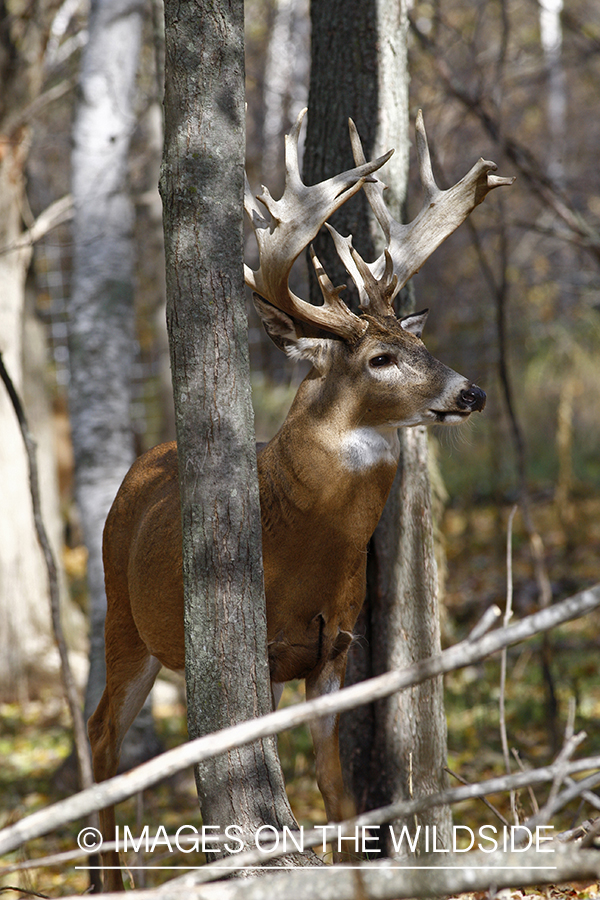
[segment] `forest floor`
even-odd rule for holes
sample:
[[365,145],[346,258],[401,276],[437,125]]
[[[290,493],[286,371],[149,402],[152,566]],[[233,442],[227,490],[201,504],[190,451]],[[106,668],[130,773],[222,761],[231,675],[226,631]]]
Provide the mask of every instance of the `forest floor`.
[[[600,645],[600,612],[551,632],[546,646],[540,638],[509,650],[505,702],[508,739],[526,769],[550,762],[560,748],[570,703],[575,702],[575,732],[586,731],[587,737],[577,750],[578,757],[600,753],[600,692],[597,661]],[[0,827],[11,823],[63,797],[56,774],[71,748],[67,711],[57,688],[48,686],[36,700],[18,704],[0,703]],[[504,606],[506,591],[506,531],[509,508],[483,504],[467,508],[453,507],[445,511],[443,525],[447,564],[443,624],[444,644],[449,645],[465,636],[491,603]],[[499,726],[499,660],[495,658],[447,675],[445,679],[449,743],[449,769],[470,783],[505,773]],[[533,503],[532,515],[542,539],[555,602],[600,581],[600,497],[577,497],[566,523],[550,498],[540,497]],[[153,830],[162,824],[170,835],[182,824],[201,826],[192,772],[157,786],[119,806],[119,821],[138,834],[145,823]],[[300,825],[324,824],[325,820],[321,798],[315,784],[311,744],[306,728],[280,735],[280,751],[290,799]],[[89,878],[77,861],[0,873],[0,890],[7,898],[29,895],[53,897],[86,892]],[[516,516],[513,539],[514,616],[521,617],[535,610],[538,596],[527,539],[520,516]],[[76,823],[44,838],[38,839],[2,860],[3,867],[73,849],[82,823]],[[186,739],[185,710],[181,701],[155,704],[157,726],[165,748],[176,746]],[[531,896],[580,898],[600,896],[598,884],[585,884],[533,891],[502,891],[502,900],[519,900]],[[166,851],[160,859],[155,852],[151,861],[163,871],[135,871],[134,882],[137,887],[159,883],[174,874],[167,865],[197,865],[197,859],[171,859]],[[479,800],[453,807],[454,821],[474,828],[493,823],[492,813]],[[563,831],[594,815],[594,811],[575,802],[551,824]],[[517,797],[524,819],[532,812],[532,797],[524,790]],[[490,799],[510,819],[508,796],[497,796]],[[301,697],[300,687],[290,687],[283,702],[297,702]],[[536,801],[542,804],[546,793],[540,790]]]

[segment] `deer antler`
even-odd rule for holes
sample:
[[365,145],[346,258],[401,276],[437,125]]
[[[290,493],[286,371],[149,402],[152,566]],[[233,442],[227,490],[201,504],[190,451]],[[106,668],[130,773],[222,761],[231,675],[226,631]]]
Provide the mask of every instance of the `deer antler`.
[[[362,260],[352,246],[352,235],[345,238],[329,225],[327,227],[333,237],[338,254],[358,288],[362,309],[386,315],[393,314],[392,303],[398,292],[419,269],[436,248],[461,224],[490,191],[497,187],[512,184],[515,178],[500,177],[490,174],[498,168],[494,162],[480,159],[462,180],[447,190],[439,189],[434,179],[422,113],[419,109],[416,121],[416,138],[420,175],[424,193],[422,209],[411,223],[404,225],[393,218],[386,206],[383,197],[385,186],[379,179],[371,179],[364,187],[368,201],[384,233],[387,245],[383,254],[370,265]],[[358,132],[353,122],[349,120],[350,137],[355,161],[358,166],[364,163],[364,153]],[[372,278],[365,275],[366,270]],[[390,268],[388,254],[392,264]]]
[[[305,185],[300,178],[298,159],[298,138],[306,110],[303,110],[290,134],[285,137],[285,187],[282,197],[275,201],[265,186],[255,200],[246,179],[245,194],[245,207],[255,234],[259,251],[260,267],[256,272],[245,265],[245,282],[257,293],[278,308],[300,320],[327,330],[347,340],[355,340],[366,331],[367,324],[351,312],[338,295],[342,288],[334,288],[314,255],[313,260],[324,299],[323,306],[318,307],[300,299],[289,289],[288,280],[293,263],[305,247],[309,245],[329,216],[364,185],[373,173],[389,159],[393,151],[369,163],[364,160],[355,168],[312,186]],[[266,217],[256,200],[260,200],[270,215],[270,219]]]

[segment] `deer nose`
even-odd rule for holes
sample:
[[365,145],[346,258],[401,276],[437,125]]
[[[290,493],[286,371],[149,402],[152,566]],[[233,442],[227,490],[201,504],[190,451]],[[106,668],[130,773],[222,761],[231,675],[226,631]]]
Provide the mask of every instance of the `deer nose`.
[[470,387],[461,391],[459,397],[458,405],[462,408],[472,411],[481,411],[484,409],[486,402],[486,395],[484,391],[476,385],[470,385]]

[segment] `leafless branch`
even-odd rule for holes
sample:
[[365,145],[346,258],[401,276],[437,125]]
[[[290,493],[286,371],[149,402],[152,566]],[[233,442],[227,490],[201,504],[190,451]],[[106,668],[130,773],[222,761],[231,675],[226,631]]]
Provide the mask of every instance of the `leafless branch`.
[[562,222],[570,235],[569,239],[589,252],[597,262],[600,261],[600,232],[589,224],[574,207],[561,189],[547,173],[530,149],[520,144],[518,140],[504,132],[489,97],[479,93],[471,92],[459,81],[442,55],[438,52],[431,38],[421,30],[415,20],[409,15],[411,29],[423,47],[428,50],[433,63],[449,94],[459,100],[479,121],[486,132],[516,167],[519,173],[524,177],[529,188],[545,205],[549,207]]
[[66,195],[53,203],[36,218],[31,227],[22,233],[17,240],[10,244],[0,248],[0,255],[6,254],[27,248],[32,246],[54,228],[71,219],[73,215],[73,200],[71,195]]
[[10,138],[21,128],[37,117],[45,107],[61,98],[75,88],[75,81],[71,79],[65,79],[58,84],[40,94],[33,101],[23,108],[16,111],[13,116],[8,118],[3,128],[4,134]]
[[[402,801],[340,823],[339,827],[342,833],[347,834],[358,828],[371,827],[391,821],[399,816],[408,817],[433,806],[458,803],[467,799],[484,798],[486,794],[493,794],[554,781],[559,771],[563,773],[567,770],[573,774],[592,769],[596,770],[590,777],[573,783],[574,787],[569,793],[568,802],[587,790],[590,785],[600,780],[600,756],[568,763],[558,758],[552,765],[531,771],[493,778],[478,784],[468,785],[408,801]],[[279,840],[277,849],[272,852],[261,850],[249,850],[204,866],[171,881],[168,888],[172,893],[163,894],[164,887],[151,895],[160,897],[177,896],[178,887],[190,890],[196,885],[220,879],[233,868],[260,866],[289,854],[289,849]],[[81,850],[14,865],[0,871],[4,875],[22,868],[30,868],[41,865],[53,865],[85,855]],[[323,831],[314,829],[304,831],[302,841],[305,849],[323,844]],[[445,857],[444,862],[451,868],[455,864],[466,869],[474,868],[476,854],[471,854],[467,857]],[[522,864],[518,877],[523,879],[523,868],[532,863],[530,859],[519,856]],[[485,856],[488,870],[496,872],[489,858]],[[203,897],[213,895],[195,892],[192,896]],[[538,823],[531,820],[528,826],[533,830]],[[372,871],[368,866],[362,866],[360,872]],[[536,868],[536,882],[540,879]],[[582,870],[578,870],[578,877],[582,877]],[[479,862],[485,857],[480,853]],[[405,874],[410,868],[402,868]],[[516,880],[512,884],[522,883]]]
[[[528,786],[528,791],[532,808],[536,814],[539,812],[539,805],[535,794],[531,786]],[[521,771],[525,771],[525,768],[519,754],[517,748],[513,747],[511,750],[513,756],[520,770]]]
[[60,655],[62,678],[73,724],[81,788],[91,789],[93,778],[83,716],[80,705],[80,698],[70,665],[60,617],[60,597],[56,565],[53,553],[42,518],[35,442],[29,428],[22,404],[12,381],[5,367],[1,352],[0,355],[0,375],[11,400],[22,435],[28,460],[30,489],[36,533],[46,564],[49,586],[51,617],[55,641]]
[[511,625],[486,635],[475,642],[465,640],[437,656],[419,662],[398,672],[390,672],[306,703],[280,710],[258,719],[232,726],[214,734],[202,737],[169,751],[126,774],[118,776],[35,813],[0,831],[0,853],[10,852],[25,842],[104,807],[117,803],[191,765],[242,745],[320,717],[347,710],[371,701],[383,698],[436,676],[474,663],[507,646],[517,643],[585,614],[600,606],[600,585],[597,585]]
[[469,634],[468,640],[472,642],[477,640],[487,633],[497,624],[498,620],[502,614],[500,608],[495,604],[494,604],[488,608]]
[[[481,798],[483,803],[505,826],[511,826],[508,821],[497,808],[484,797]],[[456,773],[446,766],[445,771],[462,784],[465,785],[470,784],[464,778]]]
[[[476,784],[466,784],[462,787],[447,790],[408,801],[400,801],[345,821],[337,826],[344,835],[352,834],[357,829],[377,826],[401,818],[408,818],[424,810],[437,806],[457,804],[467,799],[484,798],[486,794],[493,794],[554,780],[565,764],[557,760],[551,766],[515,775],[502,776]],[[267,855],[264,851],[251,851],[216,861],[175,879],[171,883],[189,886],[210,881],[222,876],[223,871],[235,866],[245,867],[264,864],[266,859],[274,860],[287,854],[290,850],[283,845]],[[303,845],[306,849],[323,844],[323,831],[304,831]],[[582,791],[593,779],[600,780],[597,770],[592,776],[579,782]],[[599,757],[571,764],[577,766],[585,763],[586,768],[597,765]],[[543,822],[531,820],[531,830]],[[487,803],[491,810],[502,819],[492,805]],[[572,790],[569,802],[575,795]]]
[[[274,896],[285,896],[287,900],[354,900],[357,896],[365,900],[390,900],[404,898],[456,895],[464,892],[487,891],[492,883],[498,889],[506,887],[562,883],[571,880],[598,879],[600,875],[600,854],[595,850],[587,850],[555,842],[541,853],[536,850],[469,854],[467,860],[464,854],[445,854],[440,865],[433,861],[426,871],[392,860],[354,866],[316,867],[277,872],[258,879],[234,879],[216,884],[192,885],[172,881],[156,889],[135,891],[137,900],[268,900]],[[122,894],[105,894],[108,900],[120,900]]]
[[566,775],[565,768],[568,762],[579,745],[586,737],[585,731],[575,735],[571,735],[566,741],[558,756],[556,763],[557,771],[552,783],[551,789],[545,805],[535,817],[536,821],[541,823],[548,822],[554,810],[554,805],[558,796],[561,786],[564,781]]
[[[505,713],[505,698],[507,663],[507,649],[503,648],[501,656],[499,710],[500,732],[506,774],[511,771]],[[505,611],[503,621],[504,628],[509,625],[512,614],[513,582],[512,567],[512,526],[517,507],[514,505],[509,516],[507,527],[506,558],[507,590]],[[516,796],[512,791],[510,801],[514,824],[518,824],[518,816],[516,806]]]

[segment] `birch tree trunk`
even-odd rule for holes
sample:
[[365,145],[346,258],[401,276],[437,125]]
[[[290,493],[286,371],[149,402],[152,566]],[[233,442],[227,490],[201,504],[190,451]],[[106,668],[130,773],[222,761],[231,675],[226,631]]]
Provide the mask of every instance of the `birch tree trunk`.
[[[49,404],[37,366],[43,367],[44,344],[27,341],[26,278],[31,259],[31,246],[18,246],[23,232],[23,214],[25,207],[25,170],[31,137],[27,109],[42,91],[42,70],[43,48],[50,26],[51,4],[38,3],[35,18],[25,9],[10,8],[10,15],[4,2],[0,0],[0,349],[8,372],[21,397],[26,400],[35,398],[37,417],[29,415],[31,429],[37,441],[42,511],[56,558],[60,559],[61,528],[52,430],[49,421]],[[23,700],[37,691],[40,681],[59,668],[52,634],[46,569],[34,528],[27,462],[23,441],[11,402],[2,388],[0,392],[0,477],[2,504],[0,515],[0,698]]]
[[[101,545],[105,519],[122,479],[135,458],[130,420],[130,380],[134,351],[133,264],[133,207],[128,188],[128,158],[131,134],[135,126],[135,86],[141,40],[142,8],[137,0],[92,0],[88,41],[83,56],[79,82],[79,98],[73,132],[72,189],[75,206],[73,276],[69,326],[70,373],[69,400],[75,463],[75,490],[88,557],[87,573],[90,609],[90,669],[85,704],[86,719],[94,710],[105,686],[104,638],[105,598]],[[148,708],[142,721],[142,746],[137,748],[126,764],[146,758],[158,749]]]
[[[408,130],[407,3],[382,0],[351,2],[312,0],[312,57],[308,129],[305,156],[305,181],[313,183],[352,165],[346,117],[351,116],[358,126],[368,159],[394,147],[396,152],[380,176],[388,186],[385,200],[393,214],[401,220],[407,190],[409,134]],[[359,623],[367,638],[351,647],[346,684],[441,653],[428,465],[427,434],[424,428],[400,430],[401,454],[396,480],[370,549],[367,599]],[[370,707],[365,707],[341,718],[341,747],[346,777],[359,811],[439,790],[445,785],[447,741],[442,679],[438,679]],[[365,200],[344,204],[335,225],[344,234],[353,233],[355,245],[368,260],[375,257],[380,236],[374,229]],[[412,835],[416,824],[437,825],[439,847],[450,837],[451,812],[444,807],[421,814],[418,822],[396,822],[398,828],[407,823]],[[325,238],[317,252],[336,285],[348,280]],[[403,313],[410,312],[410,300],[405,299]]]
[[[182,6],[175,0],[166,0],[165,146],[161,184],[163,201],[167,276],[167,311],[174,393],[182,506],[188,727],[191,738],[270,711],[271,701],[266,646],[266,619],[263,590],[260,512],[250,390],[243,270],[243,178],[245,146],[243,7],[241,0]],[[272,738],[231,752],[198,767],[196,776],[204,823],[222,828],[234,824],[253,834],[261,824],[290,825],[293,820],[287,801],[275,743]]]
[[[36,668],[52,647],[46,574],[35,532],[29,490],[28,469],[22,437],[10,400],[3,387],[0,391],[0,477],[2,485],[2,514],[0,518],[0,696],[6,699],[26,700],[30,692],[29,684]],[[29,248],[0,253],[0,349],[7,369],[21,397],[24,389],[24,347],[25,281],[31,253]],[[27,135],[23,131],[5,144],[0,162],[0,248],[11,247],[22,234],[21,213],[24,197],[24,169],[28,144]]]
[[559,185],[563,187],[565,175],[564,160],[566,139],[567,83],[562,58],[562,30],[561,15],[563,8],[563,0],[542,0],[539,7],[540,25],[540,37],[547,70],[547,117],[549,129],[548,164],[548,173]]

